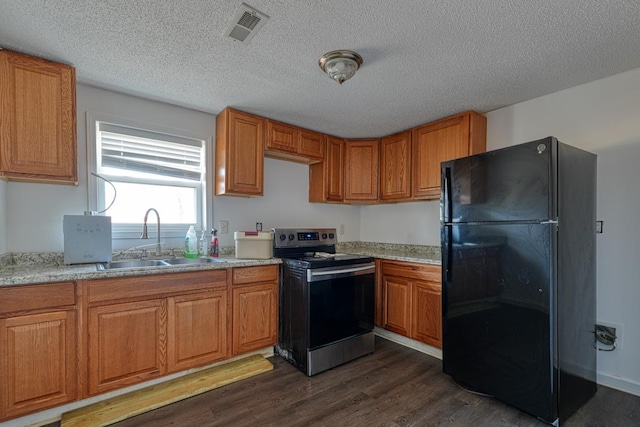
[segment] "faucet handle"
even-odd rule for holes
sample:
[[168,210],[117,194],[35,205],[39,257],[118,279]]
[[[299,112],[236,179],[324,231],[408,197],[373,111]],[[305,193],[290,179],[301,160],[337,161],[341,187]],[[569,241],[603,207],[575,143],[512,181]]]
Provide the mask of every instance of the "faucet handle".
[[143,260],[147,258],[147,251],[146,249],[142,249],[142,253],[141,258]]
[[175,249],[173,248],[169,248],[169,255],[171,258],[175,258]]

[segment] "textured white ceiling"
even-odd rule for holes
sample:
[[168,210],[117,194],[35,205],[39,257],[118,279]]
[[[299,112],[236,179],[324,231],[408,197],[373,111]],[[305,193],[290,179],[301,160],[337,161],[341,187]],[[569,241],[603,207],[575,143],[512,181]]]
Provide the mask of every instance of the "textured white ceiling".
[[[250,43],[246,45],[221,37],[242,1],[233,0],[0,0],[0,46],[75,65],[79,82],[164,101],[216,114],[227,106],[343,137],[378,137],[468,109],[483,112],[640,67],[640,0],[323,0],[243,0],[271,18]],[[351,48],[363,56],[364,64],[355,77],[340,86],[325,76],[316,63],[325,51]]]

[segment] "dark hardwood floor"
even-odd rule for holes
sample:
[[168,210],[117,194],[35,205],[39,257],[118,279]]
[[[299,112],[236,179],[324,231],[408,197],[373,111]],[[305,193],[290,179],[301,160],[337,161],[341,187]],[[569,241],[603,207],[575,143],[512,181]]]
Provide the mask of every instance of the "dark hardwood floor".
[[[491,398],[470,393],[458,387],[442,370],[440,360],[377,337],[375,353],[313,377],[309,378],[278,357],[270,358],[275,367],[273,371],[211,391],[129,419],[113,425],[118,427],[213,426],[364,426],[368,427],[381,426],[502,426],[541,427],[546,425],[531,416]],[[640,426],[640,398],[599,385],[597,395],[566,421],[561,422],[562,427],[608,426],[623,427]]]

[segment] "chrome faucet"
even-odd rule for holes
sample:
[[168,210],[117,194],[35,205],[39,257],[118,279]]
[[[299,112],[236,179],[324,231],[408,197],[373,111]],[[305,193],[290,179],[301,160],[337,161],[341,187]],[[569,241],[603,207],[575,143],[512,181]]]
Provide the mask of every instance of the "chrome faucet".
[[140,237],[142,239],[148,239],[147,221],[149,212],[152,211],[156,213],[157,219],[157,239],[155,255],[157,256],[161,256],[160,230],[160,219],[159,214],[157,210],[153,208],[149,208],[146,212],[144,217],[144,221],[142,233]]

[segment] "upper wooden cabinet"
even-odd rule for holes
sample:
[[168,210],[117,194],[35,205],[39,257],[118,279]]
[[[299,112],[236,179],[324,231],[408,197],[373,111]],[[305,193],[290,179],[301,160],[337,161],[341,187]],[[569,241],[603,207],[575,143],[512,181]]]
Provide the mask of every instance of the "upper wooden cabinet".
[[12,51],[0,50],[0,177],[7,180],[73,184],[77,184],[77,157],[75,91],[75,69],[68,65],[56,63]]
[[271,150],[294,154],[298,151],[298,130],[296,127],[270,120],[267,120],[267,139],[265,147],[265,153]]
[[380,144],[380,201],[394,201],[409,200],[411,197],[411,131],[407,131],[382,138]]
[[267,138],[265,146],[265,157],[277,158],[301,163],[310,164],[321,162],[324,157],[324,153],[325,135],[315,132],[267,119]]
[[345,140],[345,202],[377,202],[379,195],[378,191],[379,155],[379,151],[380,139],[360,139],[358,140]]
[[414,199],[438,199],[440,195],[440,163],[445,161],[480,153],[486,151],[486,117],[470,111],[415,128],[412,132],[412,191]]
[[298,134],[299,148],[299,153],[311,159],[310,163],[322,161],[324,159],[325,145],[325,135],[320,133],[301,129]]
[[264,138],[265,119],[257,116],[227,108],[216,117],[216,149],[215,168],[216,172],[215,179],[215,195],[258,196],[263,196]]
[[327,136],[325,150],[324,162],[310,165],[309,170],[309,202],[326,202],[341,203],[344,198],[344,167],[345,143],[343,139]]

